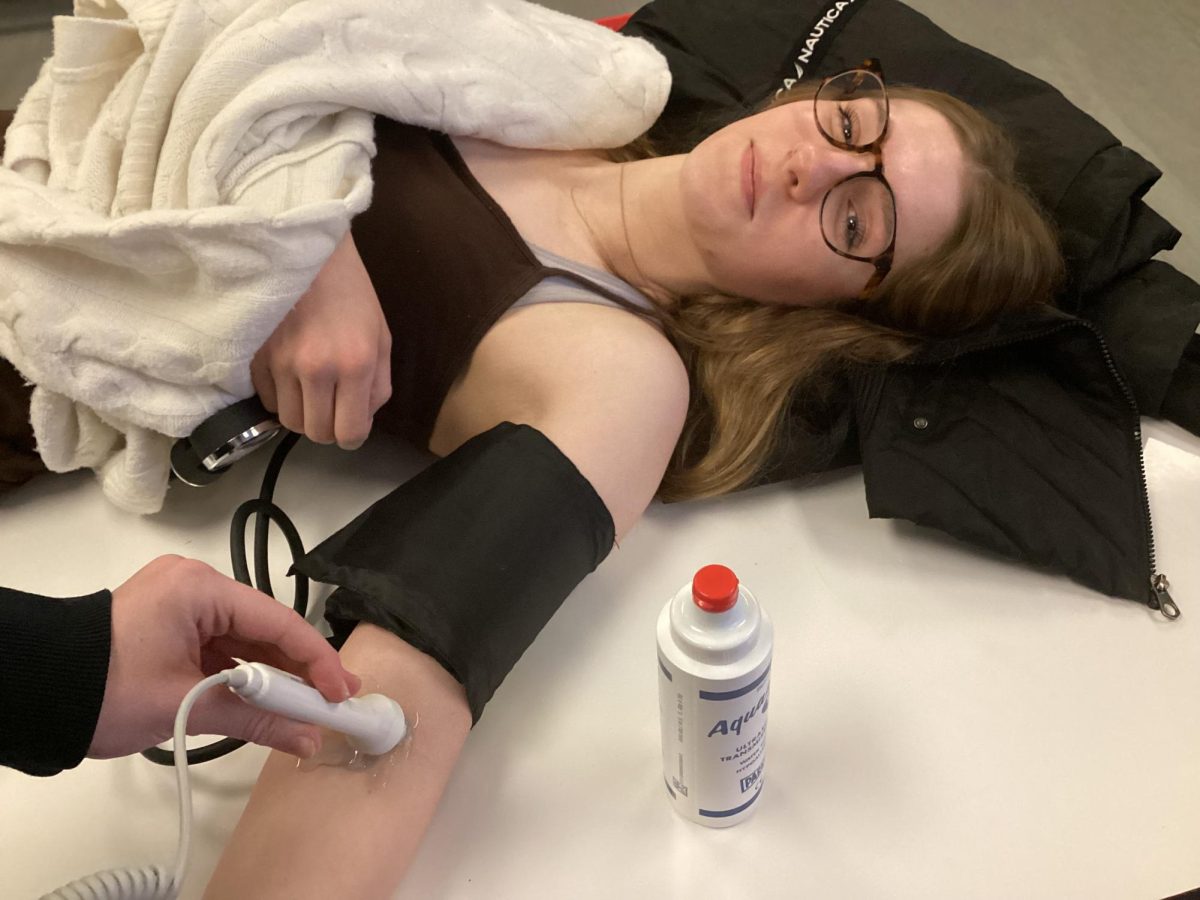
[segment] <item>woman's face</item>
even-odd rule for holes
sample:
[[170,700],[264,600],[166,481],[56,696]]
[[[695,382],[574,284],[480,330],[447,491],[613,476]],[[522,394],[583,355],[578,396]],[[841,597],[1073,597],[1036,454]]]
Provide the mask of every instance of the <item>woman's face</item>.
[[[731,124],[706,139],[687,156],[680,177],[684,216],[712,286],[718,291],[769,303],[815,306],[857,296],[873,274],[873,265],[835,255],[822,238],[819,212],[827,191],[846,177],[874,169],[873,154],[841,150],[827,141],[815,124],[811,99],[782,105]],[[883,172],[896,198],[896,239],[893,269],[936,247],[951,231],[961,205],[964,157],[950,124],[940,113],[915,100],[892,100],[886,137],[882,144]]]

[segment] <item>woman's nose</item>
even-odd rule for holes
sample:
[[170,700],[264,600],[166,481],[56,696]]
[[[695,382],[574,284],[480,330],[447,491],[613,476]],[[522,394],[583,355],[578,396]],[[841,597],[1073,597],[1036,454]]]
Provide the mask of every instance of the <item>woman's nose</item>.
[[798,147],[789,152],[784,163],[785,174],[787,178],[786,191],[795,202],[819,202],[832,187],[855,174],[873,171],[874,159],[871,153],[843,150],[828,143],[809,145],[807,154],[804,148]]

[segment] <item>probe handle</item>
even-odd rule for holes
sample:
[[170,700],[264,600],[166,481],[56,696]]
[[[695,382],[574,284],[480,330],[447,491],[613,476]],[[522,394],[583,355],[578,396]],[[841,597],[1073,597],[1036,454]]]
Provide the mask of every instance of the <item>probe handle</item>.
[[378,755],[393,749],[408,732],[403,709],[393,700],[381,694],[371,694],[337,703],[328,701],[315,689],[293,675],[268,665],[256,662],[241,664],[230,671],[229,689],[246,702],[259,708],[312,724],[320,725],[345,734],[354,748],[371,755]]

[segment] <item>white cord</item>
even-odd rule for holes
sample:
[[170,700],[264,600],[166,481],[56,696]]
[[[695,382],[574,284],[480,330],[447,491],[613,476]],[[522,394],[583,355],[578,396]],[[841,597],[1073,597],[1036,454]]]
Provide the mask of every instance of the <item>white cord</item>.
[[229,682],[232,669],[204,678],[188,692],[180,706],[174,723],[173,750],[179,795],[179,840],[173,877],[161,866],[108,870],[87,876],[44,896],[40,900],[175,900],[179,893],[186,871],[190,851],[192,808],[186,746],[187,720],[196,699],[211,687]]

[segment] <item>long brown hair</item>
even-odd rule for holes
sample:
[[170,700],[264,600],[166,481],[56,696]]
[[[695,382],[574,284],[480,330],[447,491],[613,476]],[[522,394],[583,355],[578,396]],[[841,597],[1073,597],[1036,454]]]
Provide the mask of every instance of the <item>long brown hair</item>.
[[[839,371],[856,364],[888,364],[916,352],[928,338],[955,334],[997,318],[1050,300],[1064,268],[1055,234],[1030,194],[1015,178],[1015,147],[1000,128],[975,109],[947,94],[913,87],[888,86],[891,98],[916,100],[940,112],[952,125],[966,160],[963,206],[949,236],[933,251],[891,271],[868,300],[820,308],[768,305],[725,295],[684,296],[663,314],[665,324],[689,371],[692,395],[683,431],[658,494],[664,499],[679,500],[723,494],[751,483],[775,449],[785,426],[808,403],[819,408]],[[799,86],[767,106],[812,99],[816,83]],[[612,153],[619,160],[656,154],[649,141]]]

